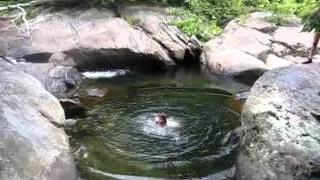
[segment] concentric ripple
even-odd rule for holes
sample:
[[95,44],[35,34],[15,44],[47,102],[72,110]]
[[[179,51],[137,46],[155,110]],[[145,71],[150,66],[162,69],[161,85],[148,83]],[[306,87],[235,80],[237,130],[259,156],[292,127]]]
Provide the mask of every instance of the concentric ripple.
[[[239,113],[235,112],[230,105],[235,101],[229,93],[213,89],[207,89],[202,86],[198,88],[192,87],[177,87],[170,85],[152,85],[140,86],[131,85],[126,87],[127,97],[123,98],[111,98],[91,110],[87,119],[81,121],[77,124],[78,130],[73,136],[78,144],[84,147],[79,164],[83,178],[92,179],[112,179],[116,177],[132,177],[129,179],[150,178],[197,178],[211,176],[216,173],[222,172],[234,167],[236,150],[232,145],[222,145],[221,142],[225,135],[239,125]],[[163,126],[156,124],[153,119],[157,113],[164,113],[168,116],[167,125]]]

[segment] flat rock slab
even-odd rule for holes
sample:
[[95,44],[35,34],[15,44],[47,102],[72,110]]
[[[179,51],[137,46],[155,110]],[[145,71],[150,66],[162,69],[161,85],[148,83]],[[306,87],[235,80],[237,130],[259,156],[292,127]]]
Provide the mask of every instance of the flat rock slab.
[[312,33],[302,32],[302,26],[297,26],[299,27],[280,27],[275,31],[273,36],[274,38],[273,40],[277,42],[283,43],[285,45],[289,47],[296,48],[306,48],[311,46],[312,44],[312,40],[313,36]]
[[250,180],[266,179],[271,180],[309,179],[312,175],[320,172],[320,83],[319,79],[320,73],[320,64],[314,63],[309,65],[295,65],[285,68],[281,68],[267,72],[255,83],[245,104],[242,113],[242,119],[243,135],[241,140],[242,144],[242,150],[238,159],[237,179]]

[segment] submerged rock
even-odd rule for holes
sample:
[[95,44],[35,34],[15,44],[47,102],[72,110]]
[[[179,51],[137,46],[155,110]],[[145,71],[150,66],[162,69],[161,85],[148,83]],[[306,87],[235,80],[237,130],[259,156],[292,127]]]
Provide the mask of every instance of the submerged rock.
[[67,135],[61,130],[52,124],[61,125],[65,124],[65,118],[64,113],[57,99],[45,90],[39,81],[27,74],[19,72],[1,72],[0,75],[0,179],[11,179],[18,180],[31,179],[40,180],[44,179],[57,180],[76,180],[76,173],[73,159],[70,153],[70,149]]
[[237,179],[250,180],[262,179],[275,180],[283,179],[287,180],[294,179],[308,179],[313,175],[319,175],[320,169],[320,123],[319,125],[320,117],[320,83],[319,79],[320,73],[320,65],[317,63],[309,65],[296,65],[285,68],[281,68],[267,72],[257,81],[251,90],[251,93],[244,106],[241,119],[242,123],[243,133],[241,140],[242,149],[237,164]]
[[102,89],[95,88],[92,88],[84,90],[87,92],[88,96],[97,97],[104,97],[107,93],[107,89],[102,90]]

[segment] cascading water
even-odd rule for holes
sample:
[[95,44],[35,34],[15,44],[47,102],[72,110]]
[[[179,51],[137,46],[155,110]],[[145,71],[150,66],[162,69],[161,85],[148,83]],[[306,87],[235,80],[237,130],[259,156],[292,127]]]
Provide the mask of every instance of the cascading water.
[[[240,125],[239,118],[239,109],[241,109],[241,102],[235,100],[231,94],[221,90],[209,88],[212,83],[200,76],[192,74],[186,76],[182,79],[164,77],[158,78],[134,77],[121,77],[114,79],[96,81],[92,84],[108,87],[108,94],[91,108],[88,117],[79,121],[70,133],[74,147],[82,147],[78,160],[78,165],[82,179],[90,180],[111,179],[157,179],[196,178],[207,177],[208,179],[217,178],[234,169],[237,148],[232,144],[225,144],[221,143],[225,135]],[[157,125],[153,120],[157,113],[165,113],[168,117],[166,126]]]

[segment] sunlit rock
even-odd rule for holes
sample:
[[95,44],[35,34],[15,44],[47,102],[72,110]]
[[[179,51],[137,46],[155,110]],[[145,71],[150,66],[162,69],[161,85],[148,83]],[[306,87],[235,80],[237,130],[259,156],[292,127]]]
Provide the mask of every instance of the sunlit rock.
[[256,80],[259,77],[266,71],[268,70],[268,67],[261,61],[253,56],[239,50],[234,50],[229,50],[219,51],[215,52],[205,51],[206,68],[213,74],[220,75],[230,76],[234,77],[238,77],[246,81],[250,79]]
[[318,78],[320,75],[320,65],[317,63],[309,65],[296,65],[267,72],[255,83],[247,100],[243,108],[241,122],[242,120],[243,135],[241,141],[242,149],[238,160],[237,169],[237,179],[242,180],[255,180],[262,179],[275,180],[284,179],[288,180],[293,179],[310,179],[312,175],[318,174],[320,171],[319,165],[320,159],[320,126],[319,122],[320,118],[320,90],[320,82]]
[[[0,45],[0,55],[5,56],[10,56],[16,58],[24,58],[30,62],[51,62],[55,64],[75,67],[81,70],[111,68],[126,68],[128,67],[145,71],[160,70],[165,70],[179,61],[183,62],[184,57],[187,50],[189,41],[185,38],[179,39],[180,35],[183,36],[176,28],[170,27],[161,30],[158,21],[146,20],[151,24],[145,27],[157,26],[156,28],[161,31],[155,33],[154,38],[150,35],[152,32],[134,26],[124,19],[115,17],[105,9],[83,9],[81,10],[64,10],[58,13],[50,13],[41,15],[29,21],[32,26],[29,38],[28,33],[24,33],[19,31],[13,27],[0,31]],[[175,43],[178,39],[180,43]]]
[[15,72],[1,72],[0,75],[0,179],[7,180],[23,180],[28,179],[41,180],[45,179],[56,180],[76,180],[76,174],[73,159],[70,153],[70,149],[67,135],[62,130],[52,124],[62,126],[65,122],[65,118],[63,110],[57,99],[45,90],[39,81],[27,74]]
[[201,48],[199,42],[193,38],[188,37],[181,32],[177,27],[170,25],[170,21],[173,17],[166,13],[164,9],[160,7],[149,6],[143,5],[133,5],[129,6],[126,6],[120,9],[120,14],[128,21],[140,27],[156,41],[160,44],[167,50],[169,54],[176,62],[181,63],[198,63],[201,52]]
[[273,37],[267,34],[266,34],[254,29],[246,27],[241,27],[239,28],[230,30],[223,33],[221,37],[218,38],[218,40],[214,39],[208,42],[204,45],[204,51],[219,51],[231,49],[237,49],[254,56],[260,58],[260,56],[269,51],[270,49],[271,42],[272,38]]
[[285,59],[284,59],[272,54],[269,54],[266,60],[266,62],[265,62],[268,67],[272,69],[276,68],[285,67],[286,67],[292,64],[291,62]]

